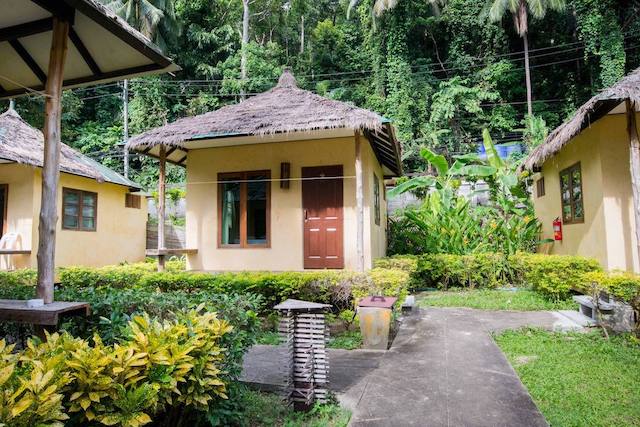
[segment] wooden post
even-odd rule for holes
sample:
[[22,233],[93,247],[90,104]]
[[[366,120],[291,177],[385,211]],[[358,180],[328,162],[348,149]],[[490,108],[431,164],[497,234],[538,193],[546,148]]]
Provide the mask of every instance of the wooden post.
[[158,203],[157,207],[158,217],[158,271],[161,272],[165,270],[165,257],[161,251],[165,249],[165,202],[166,168],[166,148],[164,145],[160,145],[160,149],[159,158],[160,162],[159,167],[158,196]]
[[59,165],[61,141],[61,101],[63,78],[69,28],[69,23],[54,17],[53,21],[51,45],[47,79],[45,87],[46,98],[45,103],[44,146],[44,153],[42,173],[42,184],[41,205],[39,219],[39,238],[37,258],[37,297],[43,299],[46,304],[52,303],[54,298],[55,254],[55,243],[57,219],[57,191],[59,180]]
[[634,219],[635,225],[636,244],[638,253],[637,255],[640,263],[640,142],[636,124],[635,107],[635,103],[632,103],[630,99],[626,99],[627,132],[629,137],[630,145],[630,169],[632,186]]
[[362,153],[362,145],[360,137],[360,131],[355,131],[355,163],[356,185],[356,210],[357,232],[357,239],[356,243],[357,247],[357,271],[364,271],[364,201],[363,178]]

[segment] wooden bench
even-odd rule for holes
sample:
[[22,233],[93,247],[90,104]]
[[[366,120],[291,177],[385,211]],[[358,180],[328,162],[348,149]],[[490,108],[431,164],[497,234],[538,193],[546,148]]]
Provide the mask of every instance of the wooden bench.
[[[573,296],[573,300],[580,305],[580,312],[584,315],[594,320],[594,321],[598,321],[597,317],[596,306],[593,301],[593,297],[586,295],[577,295]],[[615,308],[614,304],[608,301],[602,300],[604,299],[599,299],[598,303],[600,314],[612,314]]]
[[14,300],[0,299],[0,321],[8,321],[38,325],[47,326],[57,326],[61,317],[66,316],[81,315],[86,316],[90,314],[90,307],[88,303],[84,302],[76,302],[56,301],[52,303],[36,307],[31,307],[27,306],[27,301],[21,300]]
[[0,249],[0,255],[27,255],[31,254],[31,250],[27,250],[9,249]]
[[198,250],[197,249],[181,248],[172,248],[168,249],[146,249],[146,256],[157,256],[176,255],[193,254],[197,254]]

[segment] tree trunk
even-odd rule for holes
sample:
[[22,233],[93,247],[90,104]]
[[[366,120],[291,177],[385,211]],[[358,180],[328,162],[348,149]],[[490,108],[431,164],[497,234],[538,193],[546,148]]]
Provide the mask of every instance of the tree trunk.
[[301,15],[301,29],[300,48],[300,52],[301,54],[304,53],[305,35],[305,20],[304,15]]
[[356,131],[355,136],[355,157],[356,201],[357,240],[356,244],[357,254],[357,271],[364,271],[364,201],[363,178],[362,151],[362,145],[359,131]]
[[129,152],[126,146],[129,137],[128,124],[128,80],[124,79],[123,96],[123,139],[125,146],[123,151],[124,161],[124,174],[125,178],[129,178]]
[[637,131],[635,111],[635,103],[632,103],[630,99],[626,99],[627,131],[630,143],[630,169],[632,185],[634,220],[637,251],[637,255],[640,264],[640,142]]
[[165,206],[166,190],[165,192],[166,184],[166,148],[164,145],[160,145],[159,150],[159,168],[158,191],[158,202],[157,206],[158,226],[158,271],[161,272],[165,270],[165,257],[161,251],[165,249]]
[[532,88],[530,70],[529,55],[528,36],[528,32],[525,32],[523,36],[524,51],[525,67],[526,91],[527,91],[527,107],[528,115],[532,117]]
[[37,297],[43,299],[46,304],[52,303],[54,296],[55,256],[55,243],[57,219],[57,191],[59,180],[59,168],[61,140],[61,102],[63,78],[67,47],[69,24],[54,17],[53,22],[51,47],[47,79],[45,87],[46,98],[45,103],[44,146],[44,152],[42,174],[42,183],[41,206],[39,218],[39,238],[37,258]]
[[245,87],[247,76],[247,49],[249,41],[249,16],[250,18],[249,0],[243,0],[243,16],[242,31],[241,54],[241,98],[245,99],[246,96]]

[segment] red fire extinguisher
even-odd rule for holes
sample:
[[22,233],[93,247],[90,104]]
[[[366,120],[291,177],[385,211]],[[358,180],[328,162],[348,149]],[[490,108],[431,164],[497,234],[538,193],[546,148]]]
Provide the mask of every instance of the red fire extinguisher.
[[562,231],[562,223],[559,217],[557,217],[553,222],[554,240],[557,241],[561,241],[563,240]]

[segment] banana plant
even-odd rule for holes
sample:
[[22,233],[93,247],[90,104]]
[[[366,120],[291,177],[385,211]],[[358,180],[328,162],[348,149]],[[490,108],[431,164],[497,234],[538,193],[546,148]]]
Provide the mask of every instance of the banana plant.
[[427,191],[433,188],[440,190],[452,190],[458,187],[462,179],[475,180],[489,177],[496,174],[497,168],[491,165],[482,164],[480,158],[474,154],[467,154],[454,157],[454,161],[450,166],[444,156],[436,153],[426,148],[422,148],[420,152],[420,156],[433,166],[437,172],[437,176],[429,175],[419,176],[406,180],[395,187],[389,192],[389,196],[394,197],[400,194],[410,191]]

